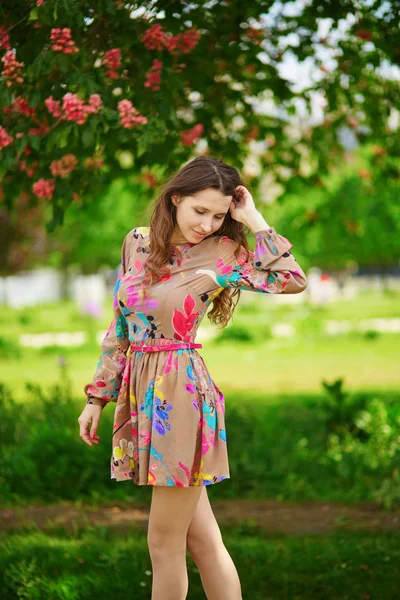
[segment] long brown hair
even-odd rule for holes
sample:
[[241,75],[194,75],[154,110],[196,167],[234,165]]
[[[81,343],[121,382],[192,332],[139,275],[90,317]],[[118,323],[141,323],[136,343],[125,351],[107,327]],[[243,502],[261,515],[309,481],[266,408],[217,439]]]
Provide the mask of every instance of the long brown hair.
[[[146,272],[145,283],[149,286],[168,274],[172,254],[171,239],[176,226],[176,207],[172,200],[172,195],[183,196],[188,196],[207,188],[212,188],[218,190],[224,195],[232,195],[234,203],[238,202],[238,197],[235,191],[236,186],[244,184],[236,168],[225,163],[220,159],[212,158],[205,156],[199,156],[187,163],[176,172],[159,188],[160,192],[158,196],[150,207],[151,212],[150,223],[150,235],[149,240],[151,249],[145,267]],[[210,321],[222,328],[227,325],[240,298],[240,290],[225,288],[216,296],[212,302],[213,307],[207,314]],[[220,227],[212,236],[219,238],[225,235],[242,245],[248,252],[249,249],[245,234],[245,225],[233,219],[229,210]],[[234,255],[239,255],[239,245]],[[236,304],[232,299],[237,296]]]

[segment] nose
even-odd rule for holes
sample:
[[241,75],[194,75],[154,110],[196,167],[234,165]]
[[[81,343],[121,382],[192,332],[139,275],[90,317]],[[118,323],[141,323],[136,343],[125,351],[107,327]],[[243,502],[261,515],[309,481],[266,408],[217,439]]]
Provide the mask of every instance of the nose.
[[211,232],[212,231],[212,227],[211,223],[203,222],[199,227],[199,231],[202,233],[206,234]]

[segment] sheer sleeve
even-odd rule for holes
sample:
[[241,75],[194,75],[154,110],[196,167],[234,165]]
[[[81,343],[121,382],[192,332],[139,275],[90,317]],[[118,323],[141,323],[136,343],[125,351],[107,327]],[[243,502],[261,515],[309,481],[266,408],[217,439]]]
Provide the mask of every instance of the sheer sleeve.
[[110,401],[116,402],[117,400],[123,373],[126,363],[129,346],[128,323],[120,308],[118,300],[118,291],[122,278],[126,271],[128,261],[133,230],[126,235],[122,245],[121,260],[113,293],[113,318],[105,335],[101,344],[101,354],[93,376],[92,380],[85,385],[83,389],[87,397],[87,402],[102,406],[103,407]]
[[246,250],[242,245],[237,258],[234,253],[239,244],[226,236],[221,237],[218,243],[218,255],[216,267],[217,282],[222,287],[234,288],[262,293],[277,294],[284,293],[289,294],[300,293],[307,287],[307,280],[305,274],[290,251],[293,246],[286,238],[276,232],[272,226],[268,228],[255,233],[256,243],[254,252],[250,251],[246,261]]

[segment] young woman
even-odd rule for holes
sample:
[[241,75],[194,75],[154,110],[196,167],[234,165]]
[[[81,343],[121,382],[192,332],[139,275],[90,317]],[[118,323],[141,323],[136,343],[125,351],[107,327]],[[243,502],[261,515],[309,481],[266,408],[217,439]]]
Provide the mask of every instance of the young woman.
[[[81,439],[90,446],[99,442],[97,431],[102,408],[111,401],[115,403],[111,466],[111,478],[119,481],[132,480],[136,485],[153,485],[147,538],[153,569],[152,600],[178,600],[186,598],[188,587],[186,556],[187,549],[198,567],[207,599],[241,600],[241,586],[235,566],[224,544],[205,487],[230,478],[227,449],[224,395],[212,379],[195,342],[198,326],[212,303],[208,316],[212,322],[223,327],[227,324],[243,290],[269,294],[298,293],[306,288],[306,277],[290,251],[292,244],[271,227],[256,208],[236,169],[217,159],[201,156],[185,164],[161,189],[161,193],[154,204],[149,227],[134,227],[123,241],[121,263],[114,292],[114,318],[102,343],[100,359],[92,381],[83,387],[88,401],[79,419]],[[256,239],[254,253],[248,249],[244,227],[252,231]]]

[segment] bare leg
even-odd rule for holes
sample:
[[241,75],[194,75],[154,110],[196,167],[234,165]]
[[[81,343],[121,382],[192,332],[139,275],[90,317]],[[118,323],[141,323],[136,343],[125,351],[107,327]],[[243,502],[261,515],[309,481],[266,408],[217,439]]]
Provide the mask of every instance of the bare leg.
[[188,580],[186,558],[186,540],[188,528],[191,521],[202,490],[201,486],[192,486],[187,488],[162,486],[154,486],[152,492],[152,500],[151,504],[147,539],[153,570],[152,593],[151,600],[185,600],[188,592]]
[[193,560],[198,567],[204,590],[208,600],[242,600],[240,580],[235,566],[223,542],[220,530],[209,501],[206,487],[204,486],[187,534],[187,548]]

